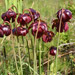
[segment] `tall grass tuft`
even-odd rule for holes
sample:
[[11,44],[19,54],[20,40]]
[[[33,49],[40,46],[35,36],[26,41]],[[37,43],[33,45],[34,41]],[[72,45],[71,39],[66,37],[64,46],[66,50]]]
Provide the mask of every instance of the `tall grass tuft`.
[[[15,8],[18,8],[19,13],[22,13],[23,7],[22,3],[23,4],[22,2],[24,1],[20,0],[5,0],[6,11],[7,10],[9,10],[7,9],[13,5],[17,7]],[[15,10],[17,9],[13,8],[15,12],[17,11]]]

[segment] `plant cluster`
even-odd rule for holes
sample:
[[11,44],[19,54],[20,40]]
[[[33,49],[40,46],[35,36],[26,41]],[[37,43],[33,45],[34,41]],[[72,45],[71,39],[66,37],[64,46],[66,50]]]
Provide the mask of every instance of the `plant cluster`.
[[[66,32],[69,29],[69,27],[68,25],[67,22],[69,22],[69,21],[72,18],[72,14],[71,11],[69,11],[68,9],[62,9],[57,12],[57,19],[53,20],[53,25],[52,25],[52,29],[54,29],[54,27],[56,27],[56,30],[57,32],[63,32],[63,30]],[[59,29],[59,28],[61,28]],[[59,31],[60,30],[60,31]]]
[[[30,29],[32,31],[32,35],[37,38],[37,39],[42,38],[43,42],[48,43],[46,42],[51,42],[55,34],[51,31],[48,30],[48,26],[46,22],[42,20],[41,21],[40,15],[41,14],[37,11],[31,8],[27,9],[25,9],[24,8],[23,13],[19,13],[13,12],[15,11],[11,8],[9,8],[7,12],[6,10],[6,12],[2,14],[2,18],[4,22],[3,24],[0,24],[0,37],[3,37],[4,35],[9,36],[11,33],[16,36],[26,36],[28,33]],[[57,19],[54,19],[52,23],[53,23],[52,28],[53,30],[55,26],[56,27],[56,31],[58,32],[62,32],[65,31],[66,32],[69,28],[68,24],[66,23],[69,22],[72,17],[72,15],[71,11],[70,11],[66,9],[62,9],[58,11],[57,14]],[[52,55],[56,55],[56,48],[55,47],[51,47],[50,50],[50,54]],[[15,23],[15,27],[12,29],[11,25],[11,21],[13,23],[14,22],[16,22],[17,19],[17,24]],[[25,11],[28,11],[28,13],[25,13]],[[5,25],[4,23],[9,23]]]

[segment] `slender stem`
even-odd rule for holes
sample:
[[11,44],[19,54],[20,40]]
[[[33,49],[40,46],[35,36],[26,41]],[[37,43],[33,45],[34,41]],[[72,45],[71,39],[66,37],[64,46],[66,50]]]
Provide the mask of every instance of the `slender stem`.
[[[42,50],[44,51],[45,50],[44,43],[43,41],[42,43]],[[44,52],[42,52],[42,62],[44,62]],[[41,66],[42,68],[43,73],[44,71],[44,66]],[[41,64],[43,65],[43,63]]]
[[[32,50],[33,52],[33,57],[34,55],[34,44],[33,46],[34,40],[33,42],[32,36],[30,32],[29,33],[29,37],[31,37],[30,39],[31,43]],[[28,28],[28,27],[27,26],[27,28]]]
[[30,53],[29,49],[28,40],[26,38],[27,46],[29,57],[29,65],[31,65],[30,57]]
[[25,43],[24,37],[22,35],[22,40],[23,46],[24,50],[23,48],[25,54],[26,54],[26,50]]
[[63,9],[62,9],[60,18],[59,29],[58,37],[57,48],[56,59],[56,75],[57,75],[58,65],[57,67],[58,63],[57,65],[58,61],[58,48],[60,41],[60,33],[62,20],[62,15]]
[[7,75],[7,71],[6,64],[6,60],[4,60],[4,64],[5,74],[3,75]]
[[48,69],[47,73],[48,73],[47,75],[49,75],[49,53],[48,51]]
[[33,40],[31,38],[31,44],[33,52],[33,57],[34,55],[34,51]]
[[[19,52],[18,50],[19,55],[20,65],[21,72],[21,75],[23,75],[23,73],[22,62],[21,53],[19,44],[19,40],[18,36],[16,36],[17,40],[16,42],[18,46],[18,47]],[[15,26],[17,29],[16,18],[15,20]],[[16,33],[17,33],[17,32],[16,31]]]
[[[26,38],[27,46],[29,57],[29,64],[31,67],[31,61],[29,48],[27,36]],[[33,49],[33,47],[32,38],[30,33],[29,32],[29,37],[31,37],[30,40],[32,45],[31,45]],[[32,71],[30,69],[29,67],[29,69],[31,73],[31,75],[32,75]],[[28,28],[28,25],[25,26]]]
[[[29,32],[29,37],[31,37],[30,39],[31,43],[32,50],[33,52],[33,57],[34,55],[34,49],[32,37],[31,34]],[[30,65],[31,67],[30,56],[30,51],[28,51],[29,53],[29,59]],[[31,75],[32,75],[32,72],[30,68]]]
[[7,68],[6,61],[6,53],[5,46],[4,42],[5,42],[6,37],[5,34],[3,40],[1,44],[3,44],[3,48],[4,60],[4,71],[5,75],[7,75],[7,71],[6,66]]
[[[36,53],[36,40],[35,38],[34,49],[34,69],[37,73],[37,69],[36,66],[37,68],[37,64]],[[34,71],[34,75],[37,75],[35,73]]]
[[39,75],[41,75],[41,41],[40,39],[39,50]]
[[[34,69],[37,73],[37,63],[36,52],[36,42],[37,38],[38,30],[40,23],[40,19],[39,21],[36,34],[34,40]],[[34,71],[34,75],[37,75],[35,73]]]
[[18,68],[17,62],[15,49],[14,46],[14,40],[12,35],[12,44],[14,55],[15,62],[18,75],[20,75]]
[[21,75],[23,75],[23,71],[22,64],[21,53],[19,43],[18,44],[18,48],[19,52],[18,50],[19,55],[20,63]]

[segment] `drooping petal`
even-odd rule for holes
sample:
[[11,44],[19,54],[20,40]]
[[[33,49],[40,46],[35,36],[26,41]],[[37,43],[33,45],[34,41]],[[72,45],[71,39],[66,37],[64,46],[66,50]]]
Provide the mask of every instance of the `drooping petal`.
[[68,31],[69,27],[67,23],[65,23],[64,31],[66,31],[64,32]]
[[55,26],[57,32],[59,32],[60,29],[60,32],[63,32],[65,23],[63,22],[62,21],[60,25],[60,20],[59,19],[55,19],[54,21],[53,19],[53,23],[52,28],[53,30]]
[[43,42],[48,43],[46,42],[51,42],[52,40],[53,35],[54,37],[54,33],[52,31],[48,31],[44,33],[42,37]]

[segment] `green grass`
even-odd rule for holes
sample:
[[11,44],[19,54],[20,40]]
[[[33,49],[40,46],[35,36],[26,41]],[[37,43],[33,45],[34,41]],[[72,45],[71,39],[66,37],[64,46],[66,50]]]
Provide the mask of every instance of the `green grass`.
[[[18,5],[19,12],[23,12],[22,11],[24,9],[28,8],[32,8],[31,7],[40,12],[41,16],[41,19],[47,22],[48,26],[48,30],[53,31],[55,34],[55,36],[51,42],[47,43],[41,42],[42,40],[43,39],[37,40],[36,39],[34,40],[34,37],[31,35],[31,32],[29,32],[30,34],[27,34],[26,37],[19,37],[19,42],[18,42],[16,37],[12,38],[12,36],[9,36],[4,39],[4,41],[3,40],[3,38],[0,38],[0,42],[4,42],[2,44],[0,43],[0,74],[3,75],[8,75],[8,72],[11,75],[34,75],[32,74],[37,75],[45,75],[47,71],[47,75],[56,75],[56,68],[55,61],[56,63],[55,57],[50,56],[52,55],[48,55],[49,53],[48,54],[49,50],[49,47],[53,46],[57,46],[58,41],[57,39],[59,34],[54,30],[52,30],[52,24],[52,20],[56,18],[56,13],[59,9],[64,8],[69,8],[67,7],[69,2],[70,1],[60,0],[23,0],[23,4],[22,5],[21,0],[20,1],[18,4],[19,6]],[[70,73],[73,73],[73,69],[75,66],[75,61],[73,61],[75,56],[75,54],[70,54],[63,57],[59,58],[58,57],[57,65],[58,63],[57,67],[57,71],[60,75],[64,73],[66,75],[67,75],[69,70],[71,70]],[[69,24],[69,30],[65,33],[60,33],[59,45],[72,42],[75,42],[75,16],[73,13],[73,19],[72,17],[71,23],[67,23]],[[74,45],[75,45],[74,43],[72,47],[70,45],[65,47],[60,47],[59,52],[58,50],[59,54],[60,55],[65,54],[67,52],[75,49],[75,48]],[[0,10],[1,8],[0,13],[0,17],[2,13],[6,12],[5,9],[5,5],[4,1],[0,0],[1,1]],[[6,54],[6,60],[4,57],[4,50],[3,46],[5,46]],[[74,8],[72,5],[72,8],[70,8],[74,14]],[[0,19],[0,24],[2,24],[2,22],[3,22],[1,18]],[[47,62],[48,60],[48,64],[43,65],[43,63]],[[18,3],[14,0],[14,4],[16,5]],[[23,6],[23,8],[23,9],[22,9],[22,7],[20,7],[20,5]],[[75,2],[75,1],[73,2],[74,4]],[[11,4],[8,5],[11,6]],[[37,41],[35,43],[35,40]],[[73,48],[74,48],[74,49],[70,49]],[[35,55],[35,59],[34,57]],[[34,50],[36,51],[33,51]],[[50,61],[52,62],[49,62]]]

